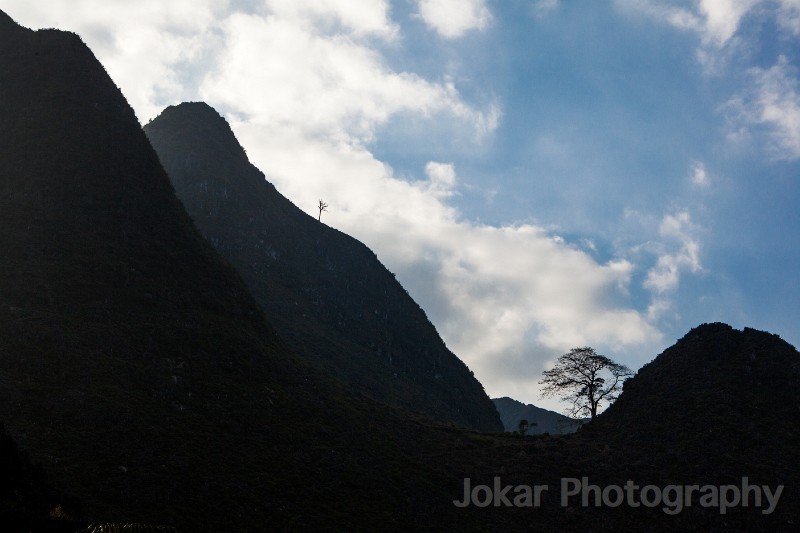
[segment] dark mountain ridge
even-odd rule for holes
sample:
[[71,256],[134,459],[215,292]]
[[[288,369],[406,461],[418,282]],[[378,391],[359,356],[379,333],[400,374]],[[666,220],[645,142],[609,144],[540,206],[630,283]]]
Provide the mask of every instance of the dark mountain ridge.
[[[174,524],[186,531],[251,530],[338,524],[346,530],[394,521],[409,526],[437,489],[426,483],[432,469],[409,458],[410,439],[428,431],[423,423],[343,389],[294,355],[276,335],[239,276],[195,230],[129,105],[85,44],[74,34],[51,30],[32,31],[10,25],[4,13],[0,22],[0,118],[0,418],[17,444],[46,470],[52,485],[80,500],[85,518],[95,521]],[[2,500],[0,510],[17,502]]]
[[488,431],[502,430],[496,410],[468,368],[448,350],[425,314],[367,246],[307,215],[279,193],[248,160],[225,119],[205,103],[185,103],[167,108],[144,128],[175,188],[199,230],[240,273],[271,322],[286,341],[309,361],[377,400],[441,420]]

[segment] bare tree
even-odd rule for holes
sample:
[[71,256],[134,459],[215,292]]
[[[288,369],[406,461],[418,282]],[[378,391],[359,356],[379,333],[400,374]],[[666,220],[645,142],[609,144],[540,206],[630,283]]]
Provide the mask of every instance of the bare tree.
[[541,393],[543,397],[561,396],[562,400],[571,402],[572,406],[567,413],[574,418],[580,418],[590,414],[592,421],[596,417],[599,406],[604,403],[610,404],[620,395],[623,381],[634,374],[625,366],[614,362],[606,356],[598,354],[590,347],[572,348],[570,352],[559,357],[554,368],[544,372],[544,377],[539,383],[545,385]]
[[327,211],[327,209],[328,205],[321,200],[319,200],[318,208],[319,210],[319,214],[318,221],[321,221],[321,215],[323,211]]

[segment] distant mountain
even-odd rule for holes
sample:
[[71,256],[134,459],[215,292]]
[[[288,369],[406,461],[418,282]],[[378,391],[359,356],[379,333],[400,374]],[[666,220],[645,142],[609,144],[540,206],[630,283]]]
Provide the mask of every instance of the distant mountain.
[[495,409],[479,382],[464,364],[448,350],[425,314],[367,246],[304,213],[278,192],[250,162],[226,121],[205,103],[186,103],[167,108],[144,128],[185,207],[202,234],[239,271],[269,319],[289,345],[315,365],[374,399],[445,421],[486,431],[500,431],[502,427]]
[[494,398],[492,400],[496,407],[506,432],[518,432],[520,420],[527,420],[531,425],[526,432],[527,435],[536,435],[547,433],[554,435],[573,433],[579,428],[581,422],[552,411],[538,407],[532,404],[525,404],[508,397]]

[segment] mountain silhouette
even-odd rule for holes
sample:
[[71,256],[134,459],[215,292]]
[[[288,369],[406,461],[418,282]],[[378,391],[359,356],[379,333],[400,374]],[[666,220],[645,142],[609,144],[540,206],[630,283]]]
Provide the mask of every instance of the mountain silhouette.
[[85,520],[176,525],[186,531],[258,530],[267,527],[375,526],[390,520],[410,526],[435,485],[423,481],[432,469],[406,456],[412,439],[429,432],[423,423],[346,390],[300,359],[279,339],[238,274],[195,229],[127,101],[88,48],[75,34],[53,30],[32,31],[13,25],[4,13],[0,19],[0,312],[0,418],[16,444],[44,468],[52,485],[80,502]]
[[280,194],[250,162],[226,121],[206,103],[185,103],[167,108],[144,128],[175,188],[199,230],[240,273],[271,322],[288,344],[314,364],[372,398],[444,421],[488,431],[502,430],[495,407],[471,372],[445,345],[419,306],[365,245],[309,216]]
[[526,435],[534,435],[546,433],[555,435],[575,432],[580,427],[580,422],[553,411],[538,407],[532,404],[525,404],[509,397],[492,398],[500,416],[506,432],[514,432],[519,430],[519,424],[521,420],[527,420],[530,425],[526,431]]

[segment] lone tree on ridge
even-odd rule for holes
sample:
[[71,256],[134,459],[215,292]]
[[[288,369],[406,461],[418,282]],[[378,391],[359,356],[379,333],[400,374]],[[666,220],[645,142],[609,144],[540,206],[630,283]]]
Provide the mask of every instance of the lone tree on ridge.
[[597,354],[591,347],[572,348],[569,353],[560,356],[553,369],[544,371],[544,377],[539,383],[545,385],[541,393],[542,397],[561,396],[561,400],[573,403],[567,414],[574,418],[580,418],[590,414],[592,421],[596,418],[598,407],[603,403],[611,404],[621,393],[623,381],[634,374],[627,366],[616,363],[604,355]]
[[322,212],[327,210],[328,204],[324,203],[323,200],[319,200],[318,206],[319,212],[318,221],[321,221],[321,216]]

